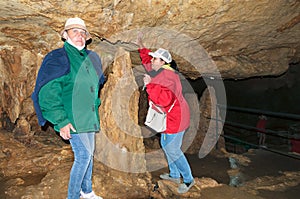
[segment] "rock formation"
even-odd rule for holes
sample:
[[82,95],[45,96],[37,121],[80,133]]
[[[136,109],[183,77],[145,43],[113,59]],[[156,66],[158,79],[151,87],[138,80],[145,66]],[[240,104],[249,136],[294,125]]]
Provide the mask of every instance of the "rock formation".
[[[28,146],[36,146],[34,135],[39,135],[42,131],[38,125],[30,97],[34,87],[37,72],[44,57],[50,51],[63,45],[59,34],[62,29],[67,18],[77,16],[84,19],[93,38],[92,42],[87,48],[97,51],[101,57],[105,73],[109,78],[101,93],[103,101],[103,109],[100,108],[100,114],[103,119],[103,132],[118,150],[122,151],[143,153],[147,150],[144,146],[142,136],[149,132],[139,126],[145,113],[145,103],[138,100],[146,98],[141,91],[139,75],[143,73],[135,42],[138,31],[143,33],[145,45],[152,49],[163,47],[168,49],[177,62],[182,75],[182,79],[205,79],[206,83],[214,85],[216,90],[206,90],[198,103],[191,87],[187,89],[186,95],[193,110],[199,110],[199,116],[195,112],[190,131],[197,131],[196,145],[187,150],[191,153],[197,153],[209,127],[210,117],[214,114],[221,118],[226,117],[224,112],[214,109],[215,103],[226,103],[226,95],[216,99],[217,92],[223,94],[222,79],[240,79],[258,76],[276,76],[285,72],[288,68],[290,63],[298,63],[300,59],[300,0],[264,0],[242,1],[220,0],[171,0],[167,1],[159,0],[113,0],[88,0],[84,1],[72,0],[61,1],[55,0],[34,1],[30,0],[0,1],[1,22],[0,45],[0,128],[12,131],[17,139]],[[141,168],[146,169],[145,157],[135,156],[126,160],[126,164],[117,163],[119,169],[122,165],[124,171],[129,168]],[[111,151],[104,153],[98,151],[96,157],[114,164],[122,159],[115,159]],[[122,122],[121,129],[114,117]],[[200,126],[196,116],[205,124]],[[112,92],[116,88],[121,88],[120,92]],[[143,179],[149,180],[148,176],[142,176]],[[128,136],[127,132],[133,133]],[[119,107],[113,106],[117,103]],[[102,143],[104,148],[106,143]],[[128,158],[125,154],[124,159]]]
[[[273,75],[279,75],[286,71],[289,63],[299,62],[299,34],[300,8],[298,0],[256,1],[245,1],[241,2],[217,0],[213,1],[184,1],[180,0],[160,1],[112,1],[104,0],[100,2],[92,1],[41,1],[14,0],[7,2],[1,1],[1,32],[0,39],[1,49],[0,53],[1,57],[0,67],[1,75],[1,83],[0,92],[2,121],[8,118],[12,123],[16,123],[18,119],[25,120],[31,124],[36,123],[30,97],[34,86],[35,76],[43,58],[47,52],[62,45],[59,33],[68,17],[78,16],[84,19],[93,37],[93,41],[89,48],[94,49],[98,48],[106,68],[112,62],[116,48],[123,45],[127,50],[132,51],[136,50],[136,46],[132,44],[138,31],[144,31],[145,45],[155,48],[161,46],[169,48],[178,61],[180,69],[185,77],[193,79],[216,73],[223,78],[229,78],[238,79],[256,76]],[[106,51],[100,51],[104,46]],[[132,62],[137,64],[138,59]],[[210,68],[215,65],[215,69]]]

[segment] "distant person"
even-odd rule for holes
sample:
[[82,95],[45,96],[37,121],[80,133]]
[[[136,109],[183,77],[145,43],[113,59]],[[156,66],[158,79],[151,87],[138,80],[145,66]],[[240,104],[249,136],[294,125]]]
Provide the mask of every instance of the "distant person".
[[86,49],[86,43],[91,37],[83,20],[79,18],[69,18],[66,22],[61,34],[62,39],[65,40],[63,47],[52,51],[46,55],[41,66],[37,77],[35,89],[32,97],[40,125],[43,126],[48,121],[53,124],[54,128],[64,140],[69,140],[74,154],[74,161],[70,174],[67,199],[102,199],[102,197],[96,195],[92,189],[93,156],[95,145],[95,133],[100,131],[98,108],[100,105],[99,92],[99,88],[104,82],[104,76],[102,72],[102,66],[100,58],[95,52]]
[[[139,51],[142,63],[148,73],[144,75],[144,84],[146,88],[146,92],[148,93],[148,99],[165,110],[172,110],[167,113],[167,129],[161,133],[161,146],[166,156],[169,168],[169,173],[161,174],[159,178],[172,181],[179,184],[178,189],[178,193],[186,193],[195,183],[190,166],[184,154],[181,149],[184,134],[190,124],[190,113],[189,106],[182,93],[182,85],[177,71],[178,69],[168,50],[160,48],[153,53],[149,49],[145,48],[142,42],[142,36],[140,32],[138,39]],[[181,184],[181,175],[184,181]]]
[[259,140],[258,144],[262,147],[266,147],[265,143],[266,137],[266,127],[267,117],[264,115],[260,115],[256,127],[258,129],[257,133]]

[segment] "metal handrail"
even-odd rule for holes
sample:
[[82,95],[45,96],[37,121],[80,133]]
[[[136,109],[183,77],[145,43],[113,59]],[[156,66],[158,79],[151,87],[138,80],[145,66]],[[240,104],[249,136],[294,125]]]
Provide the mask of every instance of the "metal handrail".
[[289,153],[286,153],[278,150],[267,148],[260,146],[259,146],[255,144],[240,140],[240,139],[232,137],[233,136],[222,135],[221,136],[226,138],[229,139],[245,144],[258,148],[278,154],[286,156],[291,158],[298,159],[300,160],[300,156]]
[[300,119],[300,115],[287,113],[281,113],[269,111],[262,110],[249,108],[245,108],[230,106],[219,104],[217,104],[217,107],[222,108],[228,110],[240,111],[245,112],[253,113],[258,114],[262,114],[270,116],[279,117],[283,117],[291,119]]
[[[224,105],[220,104],[216,104],[216,110],[218,110],[218,108],[223,109],[235,111],[244,112],[255,114],[261,114],[280,118],[284,118],[293,119],[297,120],[300,119],[300,115],[287,113],[281,113],[275,112],[256,109],[246,108],[237,107]],[[275,153],[293,158],[298,159],[300,159],[300,156],[289,153],[283,152],[278,150],[262,147],[255,144],[250,143],[234,137],[226,135],[220,135],[225,138],[229,139],[252,146]],[[218,122],[223,122],[224,125],[228,124],[228,125],[232,126],[249,130],[255,131],[257,132],[261,130],[261,129],[251,126],[238,123],[230,121],[226,121],[218,118],[218,111],[216,111],[216,115],[215,118],[210,118],[216,121],[216,127],[218,128]],[[294,138],[296,138],[293,136],[284,136],[278,135],[279,132],[268,129],[264,129],[264,133],[269,134],[287,139]],[[218,132],[218,129],[215,131]]]
[[[219,119],[218,120],[213,118],[209,118],[216,121],[223,122],[225,125],[225,123],[231,126],[238,127],[243,129],[250,130],[258,132],[262,130],[261,129],[251,126],[247,125],[244,125],[242,124],[229,121],[227,121]],[[280,132],[267,129],[266,128],[263,132],[267,134],[270,134],[275,136],[289,139],[290,138],[295,138],[295,136],[287,136],[289,137],[282,136],[277,134],[280,133]]]

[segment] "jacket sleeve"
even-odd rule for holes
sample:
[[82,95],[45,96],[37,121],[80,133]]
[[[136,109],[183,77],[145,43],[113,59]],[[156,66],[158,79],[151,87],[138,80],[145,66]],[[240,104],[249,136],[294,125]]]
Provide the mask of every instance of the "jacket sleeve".
[[68,118],[62,102],[62,98],[61,96],[63,95],[62,90],[62,85],[64,81],[64,76],[59,78],[58,78],[51,81],[42,87],[39,93],[39,102],[43,117],[54,125],[56,130],[58,130],[66,125],[70,122]]
[[151,71],[152,70],[151,61],[152,57],[149,54],[149,52],[151,52],[150,50],[146,48],[141,48],[143,49],[138,49],[140,56],[143,65],[147,71]]
[[39,125],[44,126],[47,120],[43,117],[38,98],[40,90],[45,84],[54,79],[62,76],[69,72],[70,68],[69,65],[69,61],[67,57],[67,55],[64,48],[61,48],[54,50],[47,54],[44,59],[40,68],[38,74],[35,87],[31,97],[33,101],[34,108],[37,115]]

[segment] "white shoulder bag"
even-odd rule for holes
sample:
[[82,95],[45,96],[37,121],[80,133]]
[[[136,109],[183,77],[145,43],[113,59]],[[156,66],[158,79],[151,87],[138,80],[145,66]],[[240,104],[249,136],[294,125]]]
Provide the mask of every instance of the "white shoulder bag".
[[[176,100],[174,102],[170,108],[167,112],[167,113],[163,112],[161,108],[156,105],[150,100],[149,101],[149,106],[145,122],[145,126],[146,125],[157,132],[164,132],[166,129],[166,118],[168,112],[169,113],[170,112],[175,104]],[[152,107],[155,106],[155,108]]]

